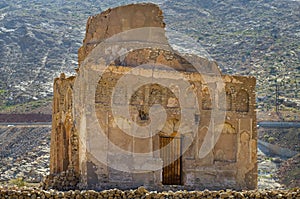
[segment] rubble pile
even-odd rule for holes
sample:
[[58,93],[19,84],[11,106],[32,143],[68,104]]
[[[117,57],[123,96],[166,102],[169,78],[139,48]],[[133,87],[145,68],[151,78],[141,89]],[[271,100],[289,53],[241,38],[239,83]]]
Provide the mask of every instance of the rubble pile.
[[53,190],[46,191],[44,190],[29,188],[25,188],[19,189],[15,187],[7,188],[9,187],[0,187],[0,197],[3,198],[148,198],[158,199],[163,198],[204,198],[256,198],[254,199],[265,198],[300,198],[300,188],[297,188],[289,190],[280,190],[244,191],[240,192],[231,190],[209,191],[210,190],[198,191],[185,191],[187,190],[172,192],[174,191],[163,191],[165,192],[150,191],[146,190],[143,186],[135,190],[131,190],[123,191],[116,189],[106,190],[99,192],[91,190],[82,190],[84,191],[76,190],[68,191],[64,192]]
[[42,185],[42,188],[46,190],[50,189],[69,190],[74,190],[76,189],[79,182],[79,174],[74,171],[73,169],[70,169],[68,170],[56,175],[55,174],[51,174],[45,177],[41,185]]

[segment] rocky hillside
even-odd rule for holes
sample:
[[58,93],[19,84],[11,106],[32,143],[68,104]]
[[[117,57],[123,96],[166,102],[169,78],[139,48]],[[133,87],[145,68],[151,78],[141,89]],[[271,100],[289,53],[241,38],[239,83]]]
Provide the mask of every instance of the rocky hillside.
[[300,153],[300,128],[277,128],[279,129],[271,128],[261,128],[260,126],[259,131],[259,133],[258,138],[263,141],[267,142],[271,144],[275,144],[281,147],[290,149],[291,150]]
[[[273,167],[268,166],[267,170],[273,170],[273,177],[275,173],[278,183],[285,185],[286,188],[290,188],[294,187],[299,186],[300,182],[300,141],[299,143],[300,137],[300,128],[286,128],[288,129],[281,128],[277,129],[271,128],[259,128],[259,140],[261,140],[269,143],[278,146],[297,152],[298,154],[288,159],[280,159],[279,157],[275,157],[271,158],[271,160]],[[263,164],[259,164],[259,168],[263,166]]]
[[279,169],[277,173],[278,178],[280,182],[280,183],[285,184],[287,188],[299,187],[300,183],[300,152],[299,154],[289,159],[282,164]]
[[27,182],[40,182],[45,175],[49,173],[50,135],[51,127],[3,127],[3,125],[0,129],[0,184],[4,182],[9,182],[10,180],[20,178]]
[[[223,72],[232,74],[251,75],[257,77],[258,105],[260,110],[270,110],[275,103],[275,95],[276,83],[280,94],[280,102],[282,111],[299,106],[300,56],[300,1],[282,0],[260,0],[256,1],[248,0],[229,0],[231,1],[205,0],[198,1],[192,0],[185,1],[182,3],[174,0],[165,2],[164,7],[173,12],[166,12],[166,16],[170,28],[189,34],[199,42],[219,64]],[[176,12],[176,20],[172,20]]]
[[[173,0],[166,0],[162,1],[152,0],[152,2],[157,3],[162,7],[168,25],[167,29],[173,37],[178,37],[178,32],[190,37],[193,45],[201,45],[211,57],[218,62],[223,72],[231,74],[252,75],[257,77],[258,107],[260,111],[273,111],[275,103],[275,92],[276,84],[278,84],[280,109],[283,113],[283,119],[299,119],[299,85],[300,77],[299,73],[300,61],[300,0],[230,0],[226,1],[212,0],[188,0],[181,2]],[[108,8],[139,1],[124,0],[116,2],[109,0],[66,1],[58,0],[46,0],[42,1],[34,0],[26,1],[20,0],[0,1],[0,106],[3,113],[9,107],[31,101],[33,102],[43,100],[52,96],[52,86],[53,78],[63,71],[70,75],[77,66],[77,51],[84,37],[85,25],[88,16],[96,14]],[[191,48],[183,42],[181,48]]]

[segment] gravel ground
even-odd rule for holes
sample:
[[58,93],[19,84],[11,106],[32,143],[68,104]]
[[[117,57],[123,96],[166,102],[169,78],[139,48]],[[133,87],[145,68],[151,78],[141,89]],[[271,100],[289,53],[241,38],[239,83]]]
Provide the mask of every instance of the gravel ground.
[[41,181],[44,175],[46,175],[49,173],[50,143],[50,133],[51,129],[48,127],[0,127],[0,182],[4,183],[14,179],[20,178],[27,182],[35,183]]

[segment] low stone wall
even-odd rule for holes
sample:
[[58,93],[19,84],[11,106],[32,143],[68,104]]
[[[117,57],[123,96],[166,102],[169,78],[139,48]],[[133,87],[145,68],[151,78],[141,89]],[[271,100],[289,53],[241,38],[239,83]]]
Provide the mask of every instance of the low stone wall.
[[262,198],[285,198],[289,199],[296,198],[300,198],[300,188],[296,188],[289,190],[261,190],[247,191],[239,192],[230,190],[212,191],[205,190],[203,191],[181,191],[171,192],[173,191],[165,192],[147,191],[145,188],[141,187],[135,190],[122,191],[117,189],[107,190],[102,191],[98,192],[92,190],[84,191],[78,191],[80,190],[62,192],[54,190],[47,191],[38,189],[30,188],[21,188],[21,189],[14,187],[0,187],[0,198],[10,198],[35,199],[42,198],[40,199],[49,198],[73,198],[75,199],[92,198],[150,198],[160,199],[167,198],[208,198]]

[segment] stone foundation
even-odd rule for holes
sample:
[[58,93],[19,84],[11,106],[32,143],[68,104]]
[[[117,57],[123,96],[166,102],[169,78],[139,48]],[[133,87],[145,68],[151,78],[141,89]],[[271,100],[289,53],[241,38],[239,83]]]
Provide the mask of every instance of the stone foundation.
[[54,189],[63,191],[64,190],[74,190],[78,189],[79,178],[79,174],[74,171],[75,170],[71,169],[62,172],[58,174],[51,174],[45,177],[41,183],[41,188],[45,190]]

